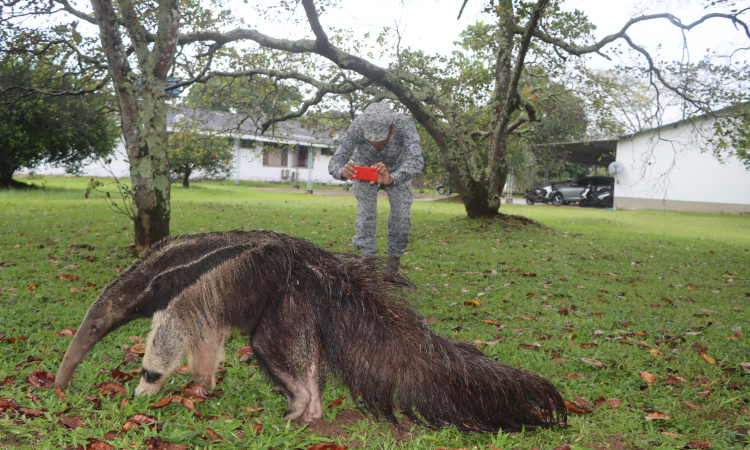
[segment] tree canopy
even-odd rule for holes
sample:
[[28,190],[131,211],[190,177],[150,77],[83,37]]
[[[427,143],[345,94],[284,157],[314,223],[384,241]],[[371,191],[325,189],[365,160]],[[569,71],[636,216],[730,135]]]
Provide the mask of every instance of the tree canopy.
[[192,122],[175,126],[169,138],[169,146],[170,164],[173,174],[181,179],[183,187],[189,187],[190,176],[199,170],[205,177],[216,177],[226,175],[231,170],[233,158],[232,145],[227,136],[216,136],[211,134],[210,130],[198,123]]
[[119,133],[110,112],[110,107],[104,95],[91,93],[74,96],[51,96],[35,92],[20,97],[17,92],[19,86],[35,85],[42,89],[54,91],[67,89],[70,85],[69,81],[41,69],[32,62],[18,57],[7,56],[0,61],[0,129],[0,187],[25,187],[25,184],[12,179],[13,172],[23,168],[32,170],[43,164],[65,168],[69,173],[76,173],[85,161],[111,154]]

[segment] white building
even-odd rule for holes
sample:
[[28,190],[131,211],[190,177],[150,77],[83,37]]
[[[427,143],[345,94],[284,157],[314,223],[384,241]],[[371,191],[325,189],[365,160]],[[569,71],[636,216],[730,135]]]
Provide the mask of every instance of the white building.
[[617,142],[616,160],[624,165],[624,170],[616,176],[614,209],[651,209],[702,212],[735,213],[750,213],[750,171],[735,157],[728,157],[721,161],[715,156],[709,139],[713,136],[714,117],[707,115],[685,120],[621,137]]
[[[341,182],[328,174],[328,164],[335,150],[334,142],[330,136],[315,134],[303,128],[299,122],[291,120],[276,124],[275,128],[260,134],[259,127],[252,119],[218,111],[206,111],[181,108],[169,108],[167,120],[167,132],[172,132],[179,123],[189,123],[194,120],[200,127],[225,136],[234,142],[235,156],[233,172],[225,175],[230,179],[275,182],[289,182],[297,179],[303,184],[308,182],[336,184]],[[94,161],[84,166],[81,175],[99,177],[129,177],[129,168],[124,143],[120,139],[108,165],[103,161]],[[38,167],[34,172],[42,174],[65,174],[64,168]],[[192,177],[199,178],[203,175],[197,171]]]
[[750,213],[750,172],[737,157],[726,157],[721,160],[716,156],[710,140],[714,135],[714,116],[706,115],[665,125],[622,137],[618,139],[551,144],[544,146],[554,158],[585,165],[605,167],[615,160],[623,165],[623,172],[611,175],[615,178],[614,209],[626,210],[643,209],[725,213]]

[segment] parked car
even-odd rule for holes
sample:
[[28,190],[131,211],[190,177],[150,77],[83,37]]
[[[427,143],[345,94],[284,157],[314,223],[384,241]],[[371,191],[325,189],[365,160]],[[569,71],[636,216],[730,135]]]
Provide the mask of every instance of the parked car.
[[590,184],[595,187],[604,186],[614,186],[614,178],[612,177],[592,176],[594,177],[586,177],[571,183],[556,185],[557,189],[563,196],[563,204],[567,204],[581,201],[581,192]]

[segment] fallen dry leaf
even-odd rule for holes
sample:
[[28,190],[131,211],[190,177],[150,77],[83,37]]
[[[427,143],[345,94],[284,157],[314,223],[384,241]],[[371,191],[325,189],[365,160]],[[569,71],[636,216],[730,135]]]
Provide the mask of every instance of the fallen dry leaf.
[[67,328],[64,329],[57,333],[53,334],[53,336],[74,336],[76,332],[77,331]]
[[658,380],[656,376],[648,372],[641,372],[640,375],[641,378],[647,381],[649,385],[653,384],[654,383]]
[[647,421],[656,420],[667,420],[672,418],[668,415],[660,412],[653,412],[646,415],[645,418]]
[[743,362],[739,364],[740,366],[745,372],[750,373],[750,363],[748,362]]
[[128,352],[131,353],[138,354],[136,355],[141,355],[145,354],[146,346],[147,345],[143,343],[139,343],[129,348]]
[[163,398],[155,404],[150,406],[150,408],[154,409],[158,409],[163,407],[171,403],[172,402],[174,397],[165,397],[167,398]]
[[186,445],[169,442],[165,442],[167,443],[164,443],[164,447],[163,450],[187,450],[190,448]]
[[553,450],[571,450],[571,446],[568,444],[562,444],[552,449]]
[[0,385],[5,386],[10,386],[15,384],[15,380],[14,379],[11,375],[7,375],[0,383]]
[[33,385],[40,388],[47,389],[52,389],[54,386],[55,376],[51,373],[47,371],[41,370],[34,370],[29,374],[28,381]]
[[92,387],[98,388],[100,393],[104,394],[108,394],[110,399],[119,394],[126,395],[126,388],[122,384],[114,382],[104,382],[102,383],[96,384]]
[[121,428],[121,432],[126,432],[132,429],[136,430],[140,429],[139,425],[136,422],[132,421],[126,421]]
[[665,380],[662,384],[667,385],[676,384],[681,385],[682,383],[686,383],[686,381],[684,378],[677,376],[671,376]]
[[236,353],[242,355],[252,356],[253,355],[253,351],[251,346],[249,345],[244,345],[244,346],[237,350]]
[[133,379],[134,377],[131,375],[121,371],[118,369],[114,369],[111,373],[112,378],[116,380],[124,380],[128,381]]
[[564,403],[567,410],[575,414],[589,414],[593,411],[586,409],[582,408],[575,404],[575,403],[565,400]]
[[56,278],[63,279],[67,280],[72,281],[78,280],[78,277],[76,275],[68,274],[61,274],[56,277]]
[[259,434],[262,430],[263,424],[261,423],[255,423],[252,428],[256,434]]
[[224,440],[217,433],[210,428],[206,428],[206,434],[209,440],[211,441],[220,440]]
[[136,414],[128,417],[128,420],[134,422],[138,424],[144,424],[148,425],[153,424],[157,422],[157,420],[155,417],[143,414]]
[[424,319],[423,323],[424,322],[426,324],[434,324],[438,322],[438,319],[435,317],[431,317]]
[[571,379],[578,379],[582,378],[580,375],[576,374],[569,373],[565,372],[564,374],[566,378]]
[[585,358],[579,358],[579,360],[585,363],[593,365],[597,367],[603,367],[603,364],[600,362],[596,360]]
[[707,362],[711,364],[716,364],[716,360],[709,356],[705,353],[702,352],[698,355],[702,358]]
[[60,388],[56,388],[55,391],[56,396],[65,402],[67,399],[65,395]]
[[333,402],[328,405],[328,408],[332,408],[334,406],[340,405],[346,397],[346,394],[344,394],[337,400]]
[[320,444],[311,445],[306,448],[306,450],[348,450],[348,447],[344,446],[341,446],[335,443],[318,443]]
[[594,406],[590,402],[575,394],[574,393],[575,403],[575,404],[581,407],[582,408],[591,408]]
[[661,430],[660,434],[666,436],[670,437],[674,439],[680,439],[680,437],[676,434],[670,432],[662,431]]
[[530,349],[535,350],[542,346],[541,345],[537,343],[533,343],[535,344],[519,344],[518,347],[520,349]]
[[95,439],[86,444],[85,450],[115,450],[115,448],[111,445],[103,441]]
[[81,427],[85,425],[81,418],[77,416],[70,418],[61,413],[59,415],[60,419],[60,423],[67,428],[74,429]]
[[119,432],[115,430],[113,430],[106,432],[103,437],[105,438],[103,439],[111,440],[115,438],[116,438],[119,433]]
[[16,410],[20,408],[20,407],[14,398],[0,398],[0,409],[6,410],[9,409]]
[[184,389],[185,393],[192,398],[202,401],[208,398],[209,394],[207,390],[204,386],[199,385],[195,385],[191,387]]
[[687,447],[691,449],[702,449],[704,450],[710,448],[713,444],[708,442],[702,441],[698,441],[694,440],[688,442]]
[[683,401],[682,403],[687,406],[693,409],[698,411],[701,410],[701,407],[687,401]]
[[584,349],[588,349],[598,347],[598,344],[592,343],[584,343],[580,344],[580,347]]

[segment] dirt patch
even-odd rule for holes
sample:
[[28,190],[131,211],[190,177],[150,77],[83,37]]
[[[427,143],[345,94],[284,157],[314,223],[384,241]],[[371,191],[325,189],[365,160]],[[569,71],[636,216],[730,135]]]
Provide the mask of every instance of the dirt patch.
[[[312,423],[307,427],[306,431],[319,436],[330,437],[332,442],[338,439],[348,442],[351,432],[344,429],[345,426],[350,426],[356,424],[361,421],[374,422],[373,418],[359,411],[347,410],[339,413],[333,422],[318,420]],[[379,426],[386,427],[397,442],[409,441],[411,434],[408,430],[414,425],[404,417],[401,421],[402,430],[392,424],[384,421],[376,422],[371,426],[375,427]],[[358,448],[357,442],[346,443],[351,448]]]
[[613,435],[615,436],[604,438],[603,443],[591,444],[586,447],[595,450],[626,450],[630,448],[624,442],[625,438],[620,435]]

